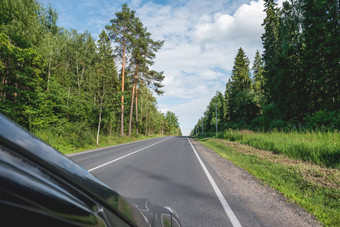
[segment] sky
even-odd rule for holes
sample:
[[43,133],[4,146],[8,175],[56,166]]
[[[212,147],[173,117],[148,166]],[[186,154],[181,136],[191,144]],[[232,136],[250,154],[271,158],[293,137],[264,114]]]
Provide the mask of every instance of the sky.
[[89,31],[95,39],[110,22],[110,19],[115,18],[115,12],[121,11],[121,5],[127,3],[136,13],[151,34],[154,40],[165,40],[164,46],[157,52],[153,69],[164,72],[164,94],[157,97],[158,109],[164,113],[169,110],[175,113],[178,118],[183,135],[188,135],[198,121],[203,115],[212,97],[219,91],[224,93],[226,83],[231,76],[231,72],[238,49],[242,47],[252,64],[257,49],[262,53],[263,49],[261,39],[264,30],[261,25],[265,16],[263,0],[173,0],[50,0],[38,0],[45,8],[50,4],[58,13],[58,26],[70,29],[75,29],[79,32]]

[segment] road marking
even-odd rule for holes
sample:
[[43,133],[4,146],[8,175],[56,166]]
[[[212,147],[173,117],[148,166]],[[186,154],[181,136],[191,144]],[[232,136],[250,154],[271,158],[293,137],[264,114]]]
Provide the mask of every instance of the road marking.
[[235,215],[219,189],[214,180],[210,174],[208,170],[201,159],[198,154],[188,137],[187,138],[196,156],[204,171],[207,176],[207,177],[215,192],[223,207],[233,226],[236,227],[242,227],[239,221]]
[[126,145],[131,144],[142,142],[150,140],[153,140],[157,138],[151,138],[149,139],[141,140],[127,143],[114,145],[106,147],[99,148],[91,150],[83,151],[75,153],[66,154],[67,157],[69,157],[85,154],[103,150],[114,148]]
[[167,139],[160,141],[156,143],[155,143],[143,148],[128,154],[120,157],[116,159],[110,161],[98,166],[88,170],[90,172],[97,169],[112,163],[117,161],[134,154],[151,147],[165,141],[169,139],[168,137]]

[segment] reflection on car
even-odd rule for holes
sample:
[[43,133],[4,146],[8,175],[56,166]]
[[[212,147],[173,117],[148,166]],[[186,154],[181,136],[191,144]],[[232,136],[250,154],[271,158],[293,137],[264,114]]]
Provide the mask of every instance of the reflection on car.
[[126,198],[120,195],[91,174],[86,170],[12,121],[0,113],[0,208],[2,223],[6,223],[10,226],[24,225],[29,226],[143,226],[181,227],[181,223],[175,211],[171,208],[154,205],[146,199],[140,199]]

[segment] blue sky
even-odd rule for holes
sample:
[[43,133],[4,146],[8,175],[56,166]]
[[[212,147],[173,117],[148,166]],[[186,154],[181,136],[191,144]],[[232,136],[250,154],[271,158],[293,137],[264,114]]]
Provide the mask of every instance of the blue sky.
[[179,119],[181,129],[184,135],[189,135],[197,120],[202,117],[207,106],[212,97],[219,91],[224,92],[226,83],[230,77],[234,59],[240,46],[244,49],[251,62],[253,61],[256,50],[262,51],[261,36],[263,32],[262,23],[265,15],[263,11],[263,0],[174,0],[53,0],[38,0],[46,7],[50,4],[57,10],[59,18],[57,24],[62,27],[75,29],[80,32],[89,31],[95,39],[115,15],[114,13],[121,10],[121,5],[126,2],[134,11],[151,33],[155,40],[164,40],[165,44],[157,54],[153,68],[159,71],[164,71],[165,78],[164,83],[165,95],[157,96],[158,108],[164,113],[168,110],[175,112]]

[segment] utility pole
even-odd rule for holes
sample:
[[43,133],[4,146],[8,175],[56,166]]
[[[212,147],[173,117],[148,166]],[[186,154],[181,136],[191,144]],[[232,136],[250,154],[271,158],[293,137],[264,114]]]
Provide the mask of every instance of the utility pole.
[[203,133],[203,119],[205,118],[202,118],[202,135]]
[[216,123],[216,138],[217,136],[218,131],[217,122],[217,101],[215,104],[215,109]]

